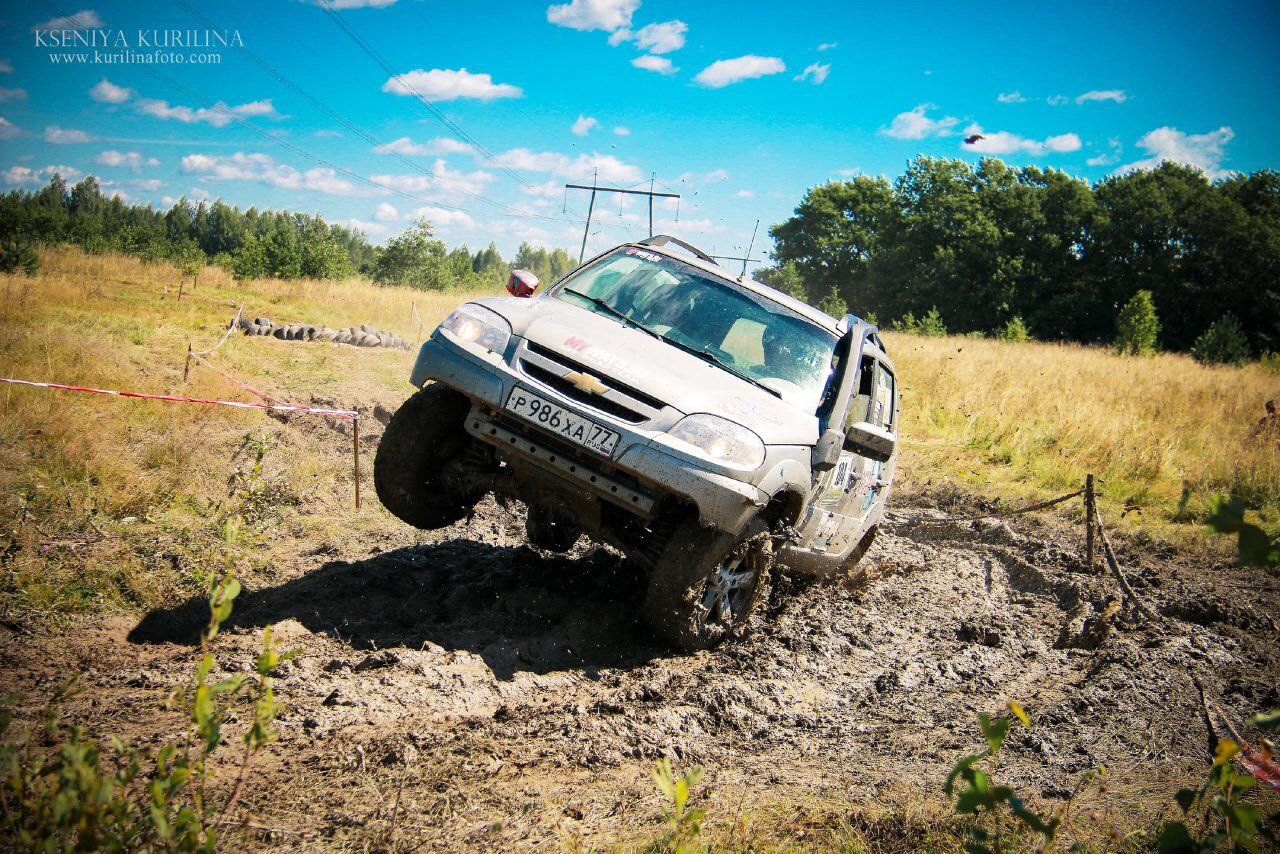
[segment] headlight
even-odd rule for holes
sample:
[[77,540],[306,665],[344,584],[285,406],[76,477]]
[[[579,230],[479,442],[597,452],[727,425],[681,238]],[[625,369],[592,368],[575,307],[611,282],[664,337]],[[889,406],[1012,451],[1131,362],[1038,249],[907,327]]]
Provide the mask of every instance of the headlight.
[[764,462],[765,448],[761,439],[752,431],[736,423],[711,414],[696,414],[685,417],[669,431],[669,436],[695,449],[698,454],[715,462],[742,469],[756,469]]
[[478,304],[465,304],[451,313],[440,325],[442,329],[447,329],[462,341],[493,352],[503,353],[511,337],[511,326],[505,319],[492,310]]

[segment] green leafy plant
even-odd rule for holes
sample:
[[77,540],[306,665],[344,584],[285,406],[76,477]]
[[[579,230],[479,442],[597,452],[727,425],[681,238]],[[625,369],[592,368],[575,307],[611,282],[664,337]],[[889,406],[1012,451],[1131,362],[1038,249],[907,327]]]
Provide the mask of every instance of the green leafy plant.
[[1205,521],[1212,531],[1221,534],[1237,534],[1238,561],[1241,566],[1253,566],[1274,567],[1280,565],[1280,539],[1274,538],[1259,526],[1245,520],[1245,504],[1239,497],[1216,496],[1210,503],[1210,512]]
[[668,805],[664,815],[667,831],[645,849],[650,852],[664,852],[668,854],[692,854],[699,851],[708,851],[709,847],[701,843],[701,825],[705,815],[705,808],[687,808],[691,788],[703,777],[703,768],[692,766],[677,778],[668,759],[664,758],[656,763],[653,774],[656,787],[667,800]]
[[1121,354],[1145,356],[1155,354],[1160,326],[1151,292],[1147,290],[1139,290],[1122,308],[1117,317],[1115,347]]
[[1280,352],[1263,352],[1260,357],[1260,366],[1265,370],[1272,373],[1280,374]]
[[[82,728],[62,722],[59,708],[77,692],[74,678],[52,694],[42,712],[45,739],[55,744],[53,751],[39,751],[30,731],[16,741],[0,743],[0,824],[3,834],[25,850],[157,850],[211,853],[218,842],[218,827],[229,824],[254,756],[276,737],[272,724],[279,709],[274,700],[271,674],[279,664],[298,653],[277,653],[267,627],[253,678],[241,673],[213,682],[215,661],[209,646],[229,616],[241,586],[229,575],[211,585],[209,593],[210,620],[201,637],[202,656],[190,679],[171,690],[167,706],[182,713],[190,725],[184,735],[149,754],[126,746],[117,737],[110,738],[110,751],[86,737]],[[253,712],[244,737],[238,772],[229,795],[214,798],[208,788],[213,775],[210,762],[223,740],[222,725],[236,703],[249,703]],[[0,738],[4,737],[14,718],[11,709],[21,695],[9,695],[0,705]]]
[[1238,319],[1232,313],[1227,313],[1217,320],[1196,339],[1191,348],[1191,354],[1196,361],[1207,364],[1229,364],[1239,366],[1244,364],[1249,358],[1249,342]]
[[947,330],[939,312],[936,308],[932,308],[922,318],[917,319],[912,312],[907,312],[898,322],[895,326],[895,330],[913,334],[932,337],[941,337],[947,335]]
[[978,714],[979,727],[986,743],[986,749],[963,757],[954,764],[944,786],[945,795],[955,797],[956,813],[978,816],[990,815],[994,818],[989,823],[976,822],[969,829],[965,850],[971,854],[989,854],[1009,850],[1010,844],[1002,832],[1003,823],[1000,819],[1001,805],[1005,806],[1019,823],[1042,840],[1039,850],[1050,851],[1063,816],[1044,818],[1026,806],[1010,787],[994,783],[991,768],[1015,718],[1030,730],[1030,719],[1018,704],[1011,702],[1008,706],[1014,717],[1001,717],[993,719],[985,713]]
[[[1216,851],[1225,843],[1227,850],[1261,851],[1259,841],[1280,842],[1279,837],[1263,825],[1260,810],[1255,806],[1240,799],[1257,782],[1251,775],[1235,773],[1231,762],[1242,749],[1233,739],[1218,739],[1214,759],[1206,782],[1198,789],[1182,789],[1174,797],[1184,814],[1190,816],[1193,809],[1202,808],[1205,812],[1199,828],[1200,835],[1195,835],[1187,822],[1170,822],[1163,825],[1156,839],[1156,847],[1160,854],[1205,854]],[[1258,726],[1269,726],[1273,731],[1280,721],[1280,711],[1254,717],[1251,723]]]
[[995,337],[1000,340],[1020,343],[1025,342],[1029,339],[1029,332],[1024,322],[1020,316],[1015,316],[1008,321],[1002,329],[997,330]]

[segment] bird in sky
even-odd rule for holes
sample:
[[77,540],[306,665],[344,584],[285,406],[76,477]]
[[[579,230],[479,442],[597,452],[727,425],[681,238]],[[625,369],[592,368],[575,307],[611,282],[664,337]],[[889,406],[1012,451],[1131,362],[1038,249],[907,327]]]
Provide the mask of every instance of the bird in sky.
[[963,142],[968,145],[972,145],[985,138],[983,134],[974,134],[965,138]]

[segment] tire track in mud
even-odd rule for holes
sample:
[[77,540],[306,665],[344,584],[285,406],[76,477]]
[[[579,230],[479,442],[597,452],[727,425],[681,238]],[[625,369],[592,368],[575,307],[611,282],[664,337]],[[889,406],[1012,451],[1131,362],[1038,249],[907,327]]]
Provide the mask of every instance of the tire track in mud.
[[[300,646],[304,656],[284,666],[277,682],[282,738],[273,783],[310,787],[320,827],[344,823],[362,808],[347,784],[375,761],[398,767],[412,744],[415,767],[451,767],[448,783],[423,770],[408,777],[422,797],[417,821],[430,828],[486,827],[497,819],[523,828],[519,840],[546,842],[566,797],[596,804],[581,821],[607,828],[620,805],[635,799],[648,762],[661,755],[708,766],[723,787],[749,789],[756,798],[807,791],[872,791],[900,780],[936,793],[954,757],[975,747],[977,711],[996,712],[1015,699],[1037,716],[1034,731],[1015,730],[1002,760],[1002,775],[1034,796],[1065,797],[1080,773],[1101,763],[1169,793],[1177,787],[1154,779],[1199,770],[1205,743],[1190,673],[1208,677],[1236,720],[1276,703],[1280,660],[1269,621],[1280,597],[1213,571],[1131,554],[1134,584],[1168,618],[1140,626],[1118,611],[1109,577],[1085,571],[1074,532],[1043,521],[917,523],[938,513],[921,506],[897,507],[861,567],[835,582],[806,583],[779,576],[750,636],[717,649],[685,656],[659,646],[638,621],[643,583],[614,552],[581,541],[569,555],[542,554],[523,545],[522,518],[486,500],[474,516],[428,543],[349,560],[309,559],[280,584],[246,588],[220,641],[220,662],[249,660],[265,625],[273,624],[282,647]],[[195,656],[191,646],[208,612],[197,601],[154,612],[106,644],[88,684],[125,708],[153,708],[160,692],[145,687],[179,679]],[[446,812],[431,805],[441,785],[456,791]],[[147,660],[144,681],[133,663]],[[317,768],[328,782],[315,788]]]

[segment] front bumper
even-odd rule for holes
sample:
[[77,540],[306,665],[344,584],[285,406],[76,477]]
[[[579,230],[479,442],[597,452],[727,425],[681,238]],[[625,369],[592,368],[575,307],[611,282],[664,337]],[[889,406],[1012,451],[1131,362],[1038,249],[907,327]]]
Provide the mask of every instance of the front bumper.
[[[661,432],[650,432],[560,394],[557,390],[517,371],[497,354],[480,355],[448,340],[446,332],[439,331],[422,346],[410,378],[419,387],[429,379],[440,381],[468,396],[476,404],[465,425],[470,433],[507,454],[573,486],[648,519],[661,496],[670,495],[691,501],[697,507],[701,523],[737,534],[769,497],[758,488],[665,452],[654,439]],[[558,440],[533,424],[503,411],[506,398],[518,384],[572,411],[617,431],[621,436],[611,458],[596,457],[589,451],[566,454]],[[512,347],[522,346],[514,338]]]

